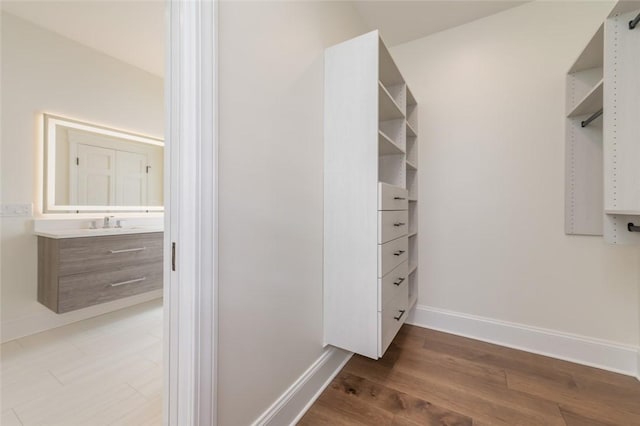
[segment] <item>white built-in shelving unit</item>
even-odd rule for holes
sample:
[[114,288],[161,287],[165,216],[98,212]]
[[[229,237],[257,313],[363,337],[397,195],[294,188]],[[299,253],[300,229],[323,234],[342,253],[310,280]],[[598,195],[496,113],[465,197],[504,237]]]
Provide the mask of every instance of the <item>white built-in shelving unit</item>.
[[628,224],[640,225],[640,23],[633,30],[629,23],[640,15],[640,1],[630,2],[619,2],[605,23],[604,76],[604,144],[603,148],[604,164],[604,208],[605,212],[604,231],[605,239],[612,244],[640,244],[640,232],[630,232]]
[[378,33],[374,31],[327,49],[325,56],[325,198],[324,265],[324,326],[326,343],[373,358],[382,356],[417,301],[417,172],[417,103]]
[[418,252],[418,223],[417,219],[418,201],[418,134],[417,130],[418,126],[418,106],[415,98],[407,86],[406,117],[406,181],[405,186],[408,192],[409,200],[408,206],[409,258],[408,264],[409,268],[408,288],[409,306],[410,310],[417,304],[418,288],[417,278]]
[[640,243],[640,233],[628,231],[629,223],[640,225],[640,128],[640,54],[640,26],[633,30],[628,23],[640,14],[640,2],[624,2],[617,3],[610,15],[594,34],[568,73],[566,89],[566,119],[565,230],[566,234],[591,235],[603,235],[606,241],[613,244]]
[[603,73],[604,25],[601,25],[569,71],[566,86],[566,106],[565,185],[565,230],[566,234],[591,235],[603,235],[603,200],[602,157],[603,135],[602,117],[596,118],[586,127],[581,126],[583,122],[603,109]]

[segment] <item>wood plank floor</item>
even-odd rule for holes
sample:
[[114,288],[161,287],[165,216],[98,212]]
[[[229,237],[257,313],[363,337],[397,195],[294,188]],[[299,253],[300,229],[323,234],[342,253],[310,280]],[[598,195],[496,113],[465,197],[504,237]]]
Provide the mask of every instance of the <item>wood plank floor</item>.
[[434,425],[494,425],[579,426],[612,425],[629,426],[640,425],[640,383],[634,378],[572,363],[413,326],[404,325],[383,358],[376,361],[356,355],[352,358],[301,420],[298,425],[381,425],[399,426]]

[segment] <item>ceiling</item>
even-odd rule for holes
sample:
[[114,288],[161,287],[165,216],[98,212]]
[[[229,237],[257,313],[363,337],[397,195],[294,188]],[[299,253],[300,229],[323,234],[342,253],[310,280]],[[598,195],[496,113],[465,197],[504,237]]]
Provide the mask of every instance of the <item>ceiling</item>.
[[[164,64],[164,13],[165,2],[160,0],[125,1],[85,0],[59,1],[55,0],[33,1],[12,1],[2,0],[3,10],[40,26],[159,76],[163,76]],[[392,46],[472,21],[520,5],[526,1],[497,1],[477,0],[473,1],[451,0],[444,1],[420,0],[407,1],[403,0],[353,1],[356,9],[370,29],[379,29],[386,43]]]
[[426,0],[422,1],[414,1],[395,0],[393,1],[354,1],[355,6],[365,22],[372,29],[379,29],[386,44],[392,46],[427,36],[434,33],[470,22],[526,3],[528,1],[488,1],[484,0],[466,1],[457,0],[439,1]]
[[2,0],[2,9],[7,12],[125,62],[143,69],[161,77],[164,69],[164,0],[122,1],[79,0],[71,1],[12,1]]

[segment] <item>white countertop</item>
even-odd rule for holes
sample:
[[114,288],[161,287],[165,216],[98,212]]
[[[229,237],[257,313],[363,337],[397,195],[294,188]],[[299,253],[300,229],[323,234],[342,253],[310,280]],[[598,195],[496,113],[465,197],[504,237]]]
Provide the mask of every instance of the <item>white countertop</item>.
[[103,236],[116,235],[131,234],[148,233],[163,232],[163,226],[137,226],[135,227],[114,228],[82,229],[60,229],[38,230],[34,231],[34,235],[55,239],[77,238]]

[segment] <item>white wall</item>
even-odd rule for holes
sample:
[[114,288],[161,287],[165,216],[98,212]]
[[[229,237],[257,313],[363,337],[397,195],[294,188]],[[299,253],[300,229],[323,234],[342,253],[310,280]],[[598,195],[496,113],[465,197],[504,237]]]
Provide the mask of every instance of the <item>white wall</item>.
[[323,129],[323,49],[366,31],[350,6],[344,2],[314,2],[222,2],[220,6],[220,62],[219,251],[219,419],[222,426],[249,424],[271,405],[322,353]]
[[639,340],[638,308],[639,248],[609,246],[599,237],[566,236],[563,231],[564,209],[564,82],[566,71],[611,9],[611,2],[533,2],[478,21],[395,47],[392,52],[420,105],[419,210],[419,305],[550,329],[635,346]]
[[[40,205],[42,145],[38,125],[39,114],[45,112],[158,137],[163,137],[163,80],[158,77],[38,27],[7,13],[2,13],[2,130],[1,177],[2,203],[34,203],[37,209]],[[37,302],[37,239],[32,234],[33,220],[29,218],[6,218],[0,218],[2,227],[1,256],[1,312],[2,339],[5,340],[98,314],[119,304],[103,305],[63,315],[56,315]]]

